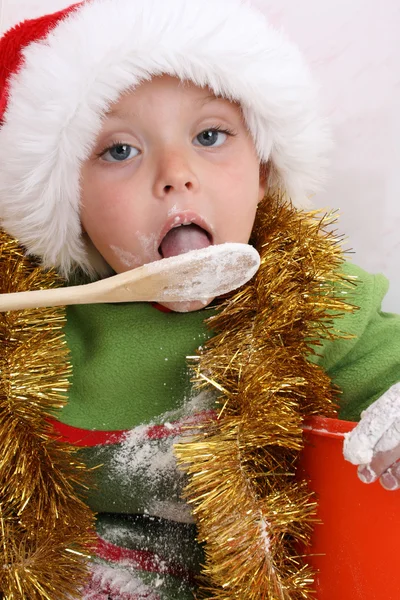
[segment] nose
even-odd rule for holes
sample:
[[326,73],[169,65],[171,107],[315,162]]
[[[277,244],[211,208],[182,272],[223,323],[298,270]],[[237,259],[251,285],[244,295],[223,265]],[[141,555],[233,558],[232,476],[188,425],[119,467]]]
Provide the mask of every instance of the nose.
[[155,197],[162,199],[174,193],[179,194],[184,194],[197,191],[199,187],[199,182],[195,172],[194,166],[191,162],[189,157],[185,149],[178,150],[166,149],[158,158],[156,169],[156,174],[154,184],[154,193]]

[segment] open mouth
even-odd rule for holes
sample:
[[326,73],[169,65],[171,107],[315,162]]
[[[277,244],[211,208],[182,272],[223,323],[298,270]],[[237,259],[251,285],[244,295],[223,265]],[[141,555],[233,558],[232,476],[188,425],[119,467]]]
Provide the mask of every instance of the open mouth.
[[205,228],[193,223],[183,223],[171,228],[162,239],[158,250],[161,256],[164,258],[175,256],[194,250],[205,248],[213,244],[212,236]]

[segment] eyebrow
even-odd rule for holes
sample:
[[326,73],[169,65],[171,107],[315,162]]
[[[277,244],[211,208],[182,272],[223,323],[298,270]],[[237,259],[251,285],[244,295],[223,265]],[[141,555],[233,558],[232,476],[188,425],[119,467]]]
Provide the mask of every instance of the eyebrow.
[[[123,120],[129,120],[132,116],[136,116],[136,113],[132,111],[124,109],[112,108],[104,114],[104,118],[115,118]],[[203,98],[201,98],[195,101],[202,107],[214,101],[221,100],[226,100],[221,96],[216,96],[212,93]]]
[[241,111],[241,107],[238,101],[219,95],[217,96],[211,93],[204,98],[198,100],[199,103],[202,108],[213,101],[225,101],[229,103],[231,105],[235,105],[239,107]]
[[112,108],[104,114],[104,118],[110,118],[108,117],[129,120],[135,113],[132,111],[127,110],[123,109]]
[[204,106],[209,103],[216,100],[223,100],[225,99],[221,96],[215,96],[214,94],[210,94],[203,98],[199,99],[198,102],[201,103],[202,106]]

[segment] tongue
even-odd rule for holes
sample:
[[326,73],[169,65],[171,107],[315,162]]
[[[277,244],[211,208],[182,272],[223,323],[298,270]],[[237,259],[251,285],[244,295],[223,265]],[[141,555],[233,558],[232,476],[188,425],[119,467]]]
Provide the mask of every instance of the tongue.
[[211,243],[205,231],[197,225],[192,224],[176,227],[169,231],[163,239],[161,243],[161,251],[163,258],[167,258],[185,253],[194,250],[205,248],[211,245]]

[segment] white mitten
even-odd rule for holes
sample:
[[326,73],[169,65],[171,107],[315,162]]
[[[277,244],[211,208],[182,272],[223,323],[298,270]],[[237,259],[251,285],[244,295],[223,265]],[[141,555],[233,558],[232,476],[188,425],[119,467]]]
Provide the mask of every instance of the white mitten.
[[345,459],[358,466],[358,477],[365,483],[370,483],[380,478],[382,486],[387,489],[392,490],[400,488],[400,463],[396,462],[400,459],[400,383],[397,383],[362,413],[360,421],[351,433],[345,434],[344,453]]

